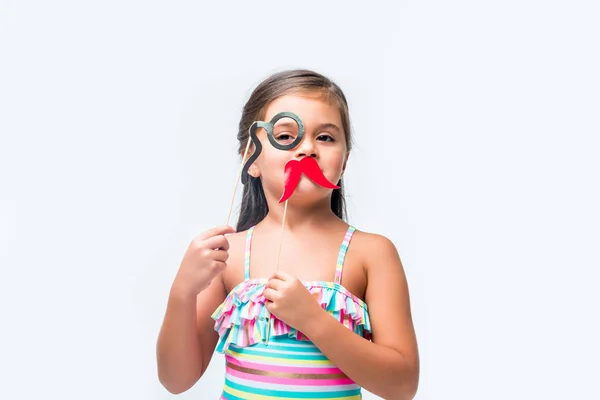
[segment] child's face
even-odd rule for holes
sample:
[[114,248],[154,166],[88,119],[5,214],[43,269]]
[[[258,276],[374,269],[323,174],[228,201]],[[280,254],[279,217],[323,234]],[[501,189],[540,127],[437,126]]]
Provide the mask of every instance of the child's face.
[[[260,174],[266,195],[279,199],[283,191],[285,164],[292,159],[300,159],[307,156],[311,156],[316,160],[324,175],[330,182],[337,184],[343,172],[348,157],[347,146],[342,126],[342,122],[339,110],[337,106],[326,101],[321,93],[306,93],[302,92],[279,97],[268,105],[263,121],[269,121],[272,117],[281,112],[288,111],[296,114],[304,122],[305,131],[303,139],[293,150],[280,150],[272,146],[264,129],[257,130],[257,135],[263,147],[262,152],[251,168]],[[290,200],[291,203],[304,203],[313,202],[328,196],[332,190],[321,187],[303,175]],[[289,128],[285,125],[293,121],[288,118],[283,118],[274,124],[273,135],[280,144],[290,144],[297,136],[297,130]]]

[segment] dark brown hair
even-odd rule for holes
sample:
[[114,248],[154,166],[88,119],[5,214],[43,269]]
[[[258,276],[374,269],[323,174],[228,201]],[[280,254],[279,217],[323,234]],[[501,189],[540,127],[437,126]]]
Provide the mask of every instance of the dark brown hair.
[[[284,95],[301,92],[321,92],[324,96],[326,101],[331,101],[338,106],[342,122],[342,127],[349,152],[352,145],[349,114],[347,101],[340,87],[328,78],[311,70],[301,69],[282,71],[271,75],[257,86],[244,106],[237,136],[239,143],[238,153],[243,156],[249,137],[249,129],[254,121],[263,120],[268,106],[274,100]],[[244,186],[240,212],[236,230],[240,232],[246,230],[260,222],[268,214],[268,206],[260,178],[248,177],[248,181]],[[346,209],[342,178],[337,184],[341,188],[333,190],[331,201],[331,209],[343,221],[346,217]]]

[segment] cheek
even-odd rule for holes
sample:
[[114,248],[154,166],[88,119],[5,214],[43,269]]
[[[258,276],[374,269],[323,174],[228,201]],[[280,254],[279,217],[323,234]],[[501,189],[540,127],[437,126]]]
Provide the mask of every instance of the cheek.
[[342,170],[345,158],[345,152],[341,151],[337,151],[329,157],[329,167],[336,170]]
[[274,176],[282,179],[286,162],[293,156],[290,152],[282,151],[273,148],[264,150],[255,163],[259,168],[263,177],[269,177]]

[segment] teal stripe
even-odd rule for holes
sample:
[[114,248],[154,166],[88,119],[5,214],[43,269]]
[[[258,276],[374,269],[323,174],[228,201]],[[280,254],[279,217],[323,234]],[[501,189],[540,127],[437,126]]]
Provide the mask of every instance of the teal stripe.
[[312,355],[308,354],[301,354],[297,353],[293,354],[288,354],[276,352],[268,352],[259,350],[252,347],[247,347],[242,349],[238,348],[234,349],[232,347],[229,349],[231,354],[232,353],[244,355],[244,354],[260,356],[267,357],[275,359],[298,360],[315,360],[324,361],[329,360],[322,354],[316,354]]
[[246,400],[248,399],[241,398],[229,393],[229,392],[226,391],[226,388],[225,388],[222,394],[222,398],[223,397],[228,400]]
[[[290,337],[286,334],[272,337],[269,341],[269,346],[272,345],[277,346],[277,348],[281,348],[285,347],[288,348],[313,349],[318,350],[317,346],[316,346],[309,340],[299,340],[294,337]],[[266,346],[266,344],[262,343],[256,343],[262,346]],[[286,346],[287,343],[293,346]]]
[[[305,346],[287,346],[285,341],[280,341],[278,336],[270,339],[269,346],[264,343],[257,343],[250,348],[259,349],[270,349],[274,348],[277,350],[288,351],[300,353],[313,352],[320,352],[320,350],[309,341],[304,342],[311,345]],[[297,343],[300,341],[293,339],[289,343]]]
[[[298,353],[313,352],[320,352],[320,350],[311,342],[307,340],[303,341],[297,340],[284,335],[280,336],[271,337],[268,345],[262,342],[258,342],[252,345],[244,347],[238,346],[233,343],[231,344],[230,348],[235,349],[253,348],[254,349],[273,349],[298,352]],[[289,346],[285,344],[297,344],[300,343],[300,346]]]
[[350,390],[331,392],[305,392],[303,393],[286,391],[255,388],[235,383],[225,378],[225,384],[230,387],[237,390],[248,393],[269,396],[281,397],[300,398],[333,398],[355,396],[361,393],[361,388]]
[[250,348],[258,350],[263,349],[274,349],[277,351],[287,351],[297,353],[299,354],[313,352],[320,352],[317,347],[310,347],[304,348],[294,347],[282,345],[274,345],[271,340],[268,346],[262,343],[257,343],[257,345],[249,347],[246,347],[246,349]]

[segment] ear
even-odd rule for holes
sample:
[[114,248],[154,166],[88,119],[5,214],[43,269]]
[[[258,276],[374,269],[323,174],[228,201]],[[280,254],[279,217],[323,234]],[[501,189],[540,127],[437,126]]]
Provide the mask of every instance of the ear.
[[258,178],[260,175],[260,171],[256,165],[254,164],[249,167],[248,174],[255,178]]
[[[254,152],[256,148],[252,142],[251,142],[248,149],[248,153],[245,159],[243,159],[242,165],[246,165],[254,153]],[[257,177],[260,175],[258,169],[255,164],[253,164],[248,167],[247,166],[247,171],[244,172],[248,174],[253,177]],[[243,152],[239,154],[241,159],[243,156]]]

